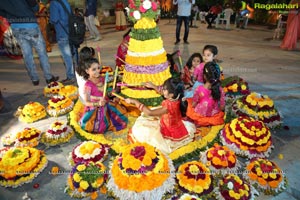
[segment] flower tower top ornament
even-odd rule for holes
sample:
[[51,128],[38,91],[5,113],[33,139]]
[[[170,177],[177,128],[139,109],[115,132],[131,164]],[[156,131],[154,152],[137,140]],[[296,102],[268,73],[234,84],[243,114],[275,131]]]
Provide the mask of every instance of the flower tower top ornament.
[[159,1],[155,0],[130,0],[128,1],[129,5],[129,9],[126,10],[129,12],[129,19],[134,22],[135,22],[143,17],[154,19],[156,19],[157,18],[160,4]]

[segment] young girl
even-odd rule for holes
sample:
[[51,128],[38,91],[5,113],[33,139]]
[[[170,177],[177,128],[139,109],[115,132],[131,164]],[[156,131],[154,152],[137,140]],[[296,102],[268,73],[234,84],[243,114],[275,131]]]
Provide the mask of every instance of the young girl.
[[118,105],[112,102],[107,103],[109,99],[103,97],[104,85],[104,77],[100,76],[101,69],[97,59],[91,58],[87,59],[80,69],[80,74],[86,81],[84,88],[84,98],[85,106],[84,113],[80,120],[80,124],[82,128],[88,132],[93,133],[104,133],[109,130],[112,131],[118,131],[123,129],[126,127],[128,120],[125,114],[126,110]]
[[161,108],[151,109],[134,99],[126,99],[125,102],[135,104],[144,114],[137,118],[136,122],[132,128],[132,134],[130,135],[133,140],[141,142],[145,142],[159,149],[163,152],[167,154],[184,145],[185,145],[193,140],[195,131],[196,131],[194,124],[182,120],[182,116],[185,116],[186,108],[186,102],[182,101],[184,89],[184,86],[182,82],[179,78],[169,78],[163,84],[162,88],[156,86],[149,82],[144,84],[146,87],[155,89],[155,90],[163,95],[165,99],[162,103]]
[[187,115],[190,119],[194,120],[195,124],[201,126],[220,125],[224,123],[224,118],[225,98],[225,94],[220,84],[220,71],[214,62],[209,62],[205,64],[203,72],[204,81],[204,85],[199,86],[196,90],[193,98],[187,99],[188,103]]
[[128,44],[130,39],[130,35],[131,29],[130,29],[123,35],[123,39],[122,41],[118,47],[118,48],[116,56],[117,55],[115,62],[116,62],[116,66],[121,67],[121,66],[127,64],[125,63],[124,63],[126,55],[127,55],[128,48]]
[[193,97],[194,92],[197,87],[202,84],[204,83],[200,82],[195,82],[196,80],[194,78],[193,73],[194,75],[194,70],[198,67],[201,62],[203,62],[202,57],[200,53],[193,53],[187,62],[181,77],[185,85],[185,90],[186,88],[184,95],[186,98],[190,98]]

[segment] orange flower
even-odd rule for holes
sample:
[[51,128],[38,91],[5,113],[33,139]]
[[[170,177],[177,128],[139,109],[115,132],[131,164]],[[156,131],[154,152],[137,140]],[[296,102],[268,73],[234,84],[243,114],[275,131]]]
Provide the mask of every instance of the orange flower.
[[96,191],[92,193],[90,197],[91,197],[92,200],[93,200],[97,199],[98,195]]
[[270,187],[275,188],[277,188],[279,184],[279,181],[274,181],[276,180],[272,181],[271,181],[268,183]]
[[100,191],[102,194],[106,194],[107,192],[107,188],[104,186],[103,185],[100,189]]
[[57,175],[59,171],[59,167],[55,166],[53,167],[52,167],[51,171],[52,175]]
[[257,178],[259,179],[257,179],[260,185],[261,185],[265,186],[267,183],[268,182],[264,179],[260,177]]

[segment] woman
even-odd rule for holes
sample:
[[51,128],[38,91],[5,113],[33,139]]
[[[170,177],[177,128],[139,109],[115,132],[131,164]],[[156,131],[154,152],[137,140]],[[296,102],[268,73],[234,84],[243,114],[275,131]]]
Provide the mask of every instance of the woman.
[[117,0],[115,8],[116,22],[116,30],[117,30],[121,31],[126,29],[127,27],[126,22],[126,18],[124,12],[124,5],[122,0]]

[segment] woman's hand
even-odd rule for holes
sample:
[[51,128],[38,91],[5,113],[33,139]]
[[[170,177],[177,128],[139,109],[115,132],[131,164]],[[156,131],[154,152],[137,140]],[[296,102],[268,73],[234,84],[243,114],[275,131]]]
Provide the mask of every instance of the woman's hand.
[[101,97],[100,98],[100,99],[98,103],[99,103],[99,106],[103,106],[107,103],[106,102],[105,98]]
[[145,86],[148,88],[156,89],[158,87],[151,82],[145,82],[144,85]]

